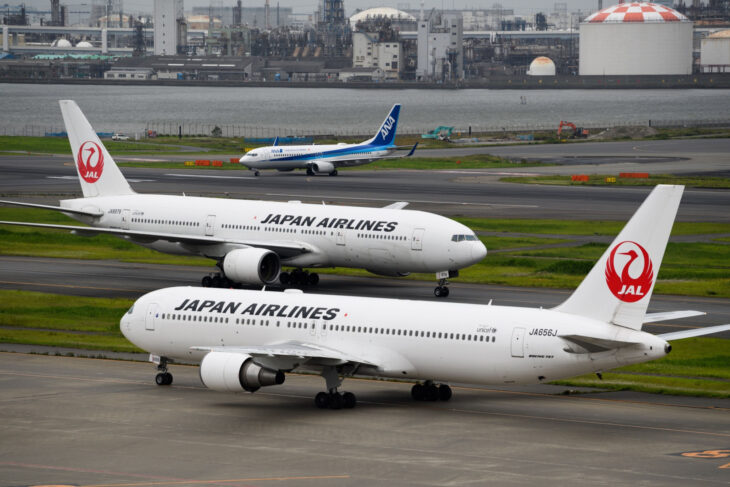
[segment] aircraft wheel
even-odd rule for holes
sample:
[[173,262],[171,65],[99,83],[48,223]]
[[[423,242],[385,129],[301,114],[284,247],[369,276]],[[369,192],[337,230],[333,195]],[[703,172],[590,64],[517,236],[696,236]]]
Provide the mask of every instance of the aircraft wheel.
[[254,171],[254,176],[258,177],[259,175],[260,177],[260,172],[258,171]]
[[328,176],[336,176],[338,175],[338,171],[336,169],[334,170],[328,174],[330,175]]
[[216,288],[220,288],[223,287],[223,281],[221,277],[216,275],[212,279],[212,287]]
[[442,296],[440,297],[447,297],[449,296],[450,292],[449,288],[445,286],[442,286]]
[[291,275],[287,272],[281,272],[279,278],[280,283],[285,286],[289,285],[291,282]]
[[425,394],[424,395],[424,400],[429,401],[437,401],[439,398],[439,391],[437,386],[433,384],[424,385]]
[[315,397],[315,404],[318,408],[323,409],[327,409],[329,406],[329,394],[328,394],[324,392],[319,392]]
[[438,387],[439,399],[442,401],[448,401],[451,399],[452,395],[452,391],[450,387],[450,386],[443,384]]
[[155,378],[155,381],[158,386],[172,385],[173,377],[169,372],[165,372],[163,373],[158,373]]
[[307,176],[313,176],[315,175],[314,171],[310,168],[307,168],[306,172]]
[[357,402],[356,397],[353,393],[349,392],[347,392],[342,395],[343,403],[343,407],[347,409],[350,409],[355,407]]
[[438,286],[434,289],[434,293],[435,297],[442,297],[443,288],[442,286]]
[[319,275],[316,273],[311,273],[306,276],[307,284],[308,285],[312,286],[316,286],[319,282]]
[[330,393],[329,398],[329,405],[330,409],[337,410],[342,409],[344,405],[344,401],[342,396],[338,393],[334,392],[335,393]]
[[421,401],[424,400],[424,387],[422,384],[418,383],[413,386],[411,390],[411,395],[413,399],[417,401]]
[[209,276],[204,276],[201,281],[201,285],[204,287],[211,287],[212,285],[212,278]]

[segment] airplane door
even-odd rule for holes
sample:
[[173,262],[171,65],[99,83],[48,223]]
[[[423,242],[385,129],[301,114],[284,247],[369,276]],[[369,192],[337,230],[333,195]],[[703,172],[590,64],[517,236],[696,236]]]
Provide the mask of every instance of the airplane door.
[[336,244],[341,246],[345,246],[346,245],[345,234],[344,230],[338,229],[336,232]]
[[152,303],[148,306],[145,321],[145,329],[151,331],[155,331],[155,322],[157,317],[158,311],[158,303]]
[[520,358],[524,357],[524,346],[525,328],[517,327],[513,329],[511,345],[511,356]]
[[215,220],[216,216],[214,215],[209,215],[206,217],[205,228],[205,235],[208,236],[213,236],[214,234],[215,224]]
[[423,235],[425,230],[421,228],[418,228],[414,230],[412,237],[412,243],[411,250],[422,250],[422,243]]
[[121,224],[121,228],[127,230],[130,228],[131,212],[129,209],[125,209],[122,211]]

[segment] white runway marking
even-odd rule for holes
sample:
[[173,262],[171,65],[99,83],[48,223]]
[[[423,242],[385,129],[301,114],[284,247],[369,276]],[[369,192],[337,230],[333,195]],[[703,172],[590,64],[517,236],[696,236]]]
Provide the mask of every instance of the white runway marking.
[[[474,203],[458,201],[444,201],[422,200],[408,200],[409,203],[436,204],[446,204],[472,206],[503,207],[501,208],[538,208],[538,205],[501,204],[495,203]],[[350,200],[373,201],[380,201],[391,202],[396,201],[392,198],[371,198],[357,197],[335,196],[326,196],[322,195],[317,197],[317,199],[335,199]],[[311,198],[311,195],[301,194],[270,193],[266,193],[267,196],[286,197],[292,197]]]
[[255,177],[228,176],[202,175],[180,174],[171,174],[164,174],[167,176],[183,177],[192,178],[204,178],[225,179],[258,179]]

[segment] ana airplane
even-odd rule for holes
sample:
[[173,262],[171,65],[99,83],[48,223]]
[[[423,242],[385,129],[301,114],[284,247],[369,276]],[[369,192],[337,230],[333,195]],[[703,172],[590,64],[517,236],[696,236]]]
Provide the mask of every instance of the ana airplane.
[[[319,279],[317,273],[308,273],[304,268],[340,267],[363,268],[377,274],[399,276],[414,272],[435,272],[439,281],[434,293],[440,297],[449,295],[448,278],[458,275],[458,270],[480,261],[486,254],[486,248],[469,228],[450,219],[426,212],[403,210],[407,203],[395,203],[384,208],[370,208],[261,201],[221,199],[135,193],[75,102],[65,99],[60,104],[84,198],[61,200],[59,207],[1,200],[5,203],[60,211],[93,227],[3,221],[2,224],[64,229],[83,235],[112,234],[143,246],[167,253],[200,255],[216,260],[221,274],[203,277],[203,286],[230,287],[233,283],[252,284],[315,285]],[[294,272],[280,272],[281,265],[295,267]]]
[[642,331],[642,324],[704,314],[696,311],[646,313],[683,188],[679,186],[657,186],[572,295],[553,310],[512,307],[305,294],[298,290],[278,292],[225,290],[179,287],[159,290],[140,297],[120,321],[121,332],[135,345],[150,352],[152,361],[158,364],[157,385],[169,385],[173,379],[166,366],[170,360],[200,361],[200,378],[208,388],[219,391],[255,391],[261,387],[284,383],[286,372],[311,370],[325,378],[327,391],[316,394],[315,403],[320,408],[354,407],[357,398],[351,393],[338,392],[344,378],[355,375],[420,380],[410,391],[415,400],[448,400],[453,393],[447,382],[482,384],[519,384],[540,383],[656,359],[668,354],[672,348],[668,341],[730,330],[730,325],[691,329],[656,336]]
[[343,167],[363,165],[379,159],[407,157],[412,156],[418,144],[415,144],[406,155],[394,156],[394,152],[403,149],[394,145],[396,131],[401,105],[395,104],[374,136],[367,141],[357,144],[313,145],[279,146],[276,138],[273,146],[258,148],[250,151],[241,157],[239,162],[254,171],[255,176],[259,176],[259,170],[268,169],[275,169],[279,171],[290,171],[296,169],[306,169],[308,175],[324,173],[334,176],[338,175],[337,167]]

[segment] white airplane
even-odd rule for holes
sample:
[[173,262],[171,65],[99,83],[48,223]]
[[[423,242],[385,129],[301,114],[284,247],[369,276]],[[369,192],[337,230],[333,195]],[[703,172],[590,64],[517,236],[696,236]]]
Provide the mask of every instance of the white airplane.
[[[84,198],[61,200],[59,207],[10,201],[0,203],[57,210],[93,227],[2,221],[0,224],[66,229],[82,235],[111,234],[165,253],[201,255],[216,260],[222,274],[203,277],[203,286],[230,287],[232,283],[253,284],[314,285],[319,281],[318,274],[306,272],[302,268],[343,267],[366,269],[376,274],[402,276],[412,272],[435,272],[439,281],[434,294],[440,297],[449,295],[448,278],[458,275],[458,270],[480,261],[486,254],[486,248],[469,228],[445,217],[421,211],[402,210],[408,203],[400,202],[381,208],[370,208],[262,201],[222,199],[135,193],[74,101],[62,100],[60,104]],[[281,265],[295,267],[294,272],[280,272]]]
[[414,145],[406,155],[398,156],[393,156],[394,151],[403,149],[394,145],[398,119],[401,105],[395,104],[374,136],[370,139],[358,144],[347,144],[279,146],[276,138],[273,146],[257,148],[248,152],[241,157],[239,162],[254,171],[255,176],[259,176],[259,170],[270,169],[275,169],[279,171],[290,171],[296,169],[306,169],[308,175],[314,175],[319,173],[334,176],[338,174],[337,168],[363,165],[380,159],[391,158],[409,157],[413,154],[418,144]]
[[120,321],[121,331],[132,343],[151,353],[150,360],[158,364],[157,385],[168,385],[173,381],[166,364],[171,360],[200,361],[200,376],[206,387],[219,391],[255,391],[261,387],[283,383],[286,372],[310,371],[323,375],[327,390],[316,395],[315,402],[319,408],[354,407],[356,396],[338,391],[345,377],[362,376],[420,380],[411,390],[414,400],[449,400],[452,392],[447,382],[482,384],[523,384],[547,382],[587,373],[594,373],[663,357],[672,350],[668,341],[730,330],[730,325],[685,330],[656,336],[642,331],[642,324],[705,314],[697,311],[646,313],[669,235],[683,190],[682,186],[657,186],[572,295],[553,310],[528,308],[307,294],[295,289],[279,292],[226,290],[179,287],[158,290],[140,297]]

